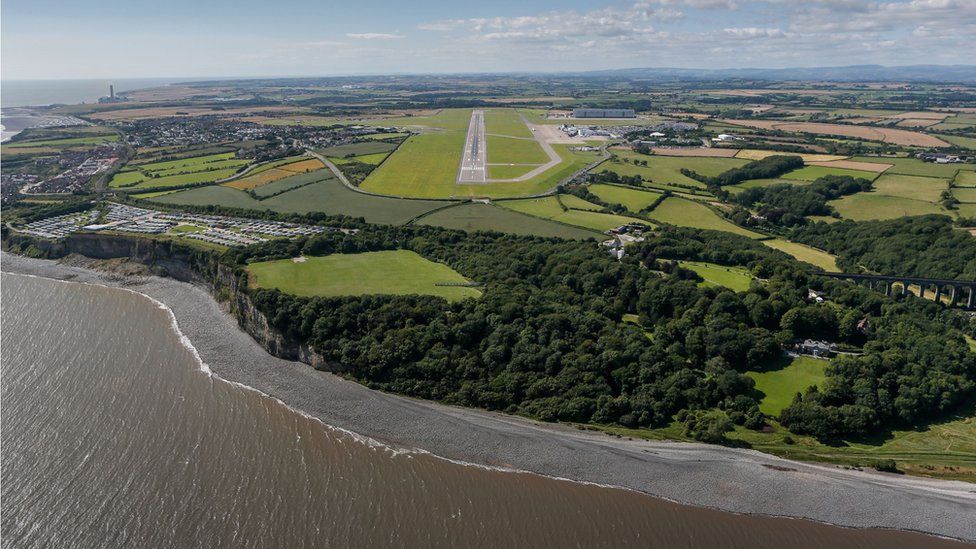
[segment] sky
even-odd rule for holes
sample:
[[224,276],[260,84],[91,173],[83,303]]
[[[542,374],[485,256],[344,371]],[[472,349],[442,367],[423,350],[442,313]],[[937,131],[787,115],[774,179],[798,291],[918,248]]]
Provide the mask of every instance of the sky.
[[292,76],[317,76],[357,74],[569,71],[643,67],[718,68],[773,68],[854,65],[973,64],[976,57],[976,0],[648,0],[619,2],[610,0],[483,0],[476,2],[453,0],[378,1],[374,0],[165,0],[115,2],[78,0],[3,0],[0,11],[0,75],[4,79]]

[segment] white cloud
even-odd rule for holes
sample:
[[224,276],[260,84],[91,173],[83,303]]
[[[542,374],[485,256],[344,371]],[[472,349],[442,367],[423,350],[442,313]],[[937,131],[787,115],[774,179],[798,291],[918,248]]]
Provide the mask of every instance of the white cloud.
[[355,39],[368,40],[394,40],[403,38],[402,35],[386,33],[374,33],[371,32],[367,33],[346,33],[347,37]]

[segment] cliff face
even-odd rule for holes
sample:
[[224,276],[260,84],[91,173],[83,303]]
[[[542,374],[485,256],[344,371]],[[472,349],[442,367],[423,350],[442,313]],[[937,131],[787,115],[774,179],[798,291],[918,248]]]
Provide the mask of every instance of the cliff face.
[[153,274],[205,286],[218,302],[227,303],[239,326],[272,355],[283,359],[300,361],[323,371],[343,371],[338,364],[328,362],[306,343],[292,340],[271,327],[266,317],[253,303],[246,291],[246,281],[239,279],[233,268],[219,263],[214,255],[202,254],[181,246],[174,246],[171,242],[144,238],[115,235],[77,233],[61,241],[35,239],[22,235],[13,236],[4,243],[8,249],[12,243],[21,248],[31,244],[47,258],[56,259],[75,253],[93,259],[110,259],[123,258],[146,265]]

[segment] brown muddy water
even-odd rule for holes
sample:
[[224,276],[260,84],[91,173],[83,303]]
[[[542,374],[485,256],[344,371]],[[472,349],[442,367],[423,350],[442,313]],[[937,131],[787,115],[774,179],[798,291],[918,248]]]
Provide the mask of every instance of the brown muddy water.
[[954,542],[903,532],[843,529],[799,520],[744,516],[674,504],[633,492],[453,463],[425,454],[394,451],[321,424],[256,391],[211,376],[182,342],[168,312],[143,296],[121,290],[2,274],[2,495],[0,523],[3,547],[790,547],[954,547]]

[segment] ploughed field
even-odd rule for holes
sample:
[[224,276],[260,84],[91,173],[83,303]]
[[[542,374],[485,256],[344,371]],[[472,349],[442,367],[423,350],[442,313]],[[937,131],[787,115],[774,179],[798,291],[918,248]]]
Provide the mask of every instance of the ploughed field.
[[383,294],[407,295],[414,294],[438,296],[453,301],[471,297],[478,297],[482,294],[477,288],[459,285],[438,285],[443,284],[464,284],[468,282],[464,277],[449,267],[426,259],[412,251],[404,250],[395,250],[350,254],[336,254],[318,257],[306,257],[253,263],[248,266],[251,285],[255,287],[275,288],[287,293],[303,296],[322,296],[326,297]]

